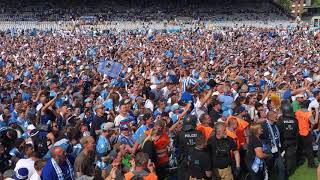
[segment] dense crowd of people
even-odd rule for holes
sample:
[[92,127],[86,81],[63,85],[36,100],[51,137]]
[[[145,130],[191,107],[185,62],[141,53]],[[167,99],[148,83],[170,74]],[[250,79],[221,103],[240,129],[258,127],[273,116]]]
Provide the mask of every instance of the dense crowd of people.
[[[81,31],[36,31],[3,32],[0,38],[0,172],[3,179],[60,180],[87,179],[123,179],[127,180],[140,179],[150,180],[161,179],[220,179],[224,180],[241,179],[263,180],[272,177],[282,180],[287,179],[306,158],[309,168],[315,168],[312,132],[318,130],[320,92],[319,85],[320,41],[307,27],[281,28],[276,29],[248,27],[228,28],[209,30],[200,28],[171,33],[160,31],[85,32]],[[109,66],[116,62],[121,63],[123,68],[115,75],[106,71],[116,71]],[[107,61],[106,66],[100,66]]]
[[188,2],[183,0],[175,5],[165,1],[161,2],[147,0],[144,2],[141,0],[131,6],[121,1],[104,1],[92,3],[90,4],[86,3],[74,5],[62,5],[60,2],[55,5],[49,2],[45,3],[41,1],[37,3],[31,2],[13,2],[11,5],[6,2],[0,3],[0,20],[3,21],[58,21],[64,20],[65,21],[78,20],[82,16],[96,16],[101,22],[108,21],[146,21],[144,22],[155,21],[172,20],[182,18],[188,18],[192,20],[215,21],[240,21],[249,20],[253,21],[260,20],[289,20],[287,14],[269,2],[245,2],[238,3],[230,1],[210,1],[205,3],[200,1]]

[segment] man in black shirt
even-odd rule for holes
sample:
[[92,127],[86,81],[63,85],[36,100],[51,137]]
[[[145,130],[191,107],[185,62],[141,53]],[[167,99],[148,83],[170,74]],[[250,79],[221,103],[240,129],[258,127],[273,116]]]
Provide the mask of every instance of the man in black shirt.
[[211,177],[212,175],[212,171],[209,152],[205,150],[206,146],[206,142],[205,138],[201,134],[196,140],[196,146],[190,150],[188,160],[188,168],[187,173],[188,171],[190,179],[206,179]]
[[212,107],[211,111],[209,108],[209,114],[211,118],[212,123],[212,127],[214,123],[218,121],[218,119],[222,117],[221,104],[222,103],[217,100],[213,100],[211,103]]
[[92,135],[96,140],[97,138],[98,131],[100,131],[101,127],[101,125],[106,122],[107,122],[107,117],[105,117],[104,112],[104,106],[102,105],[97,105],[95,109],[96,113],[96,114],[93,118],[90,130],[91,137]]
[[232,180],[234,179],[231,168],[232,163],[232,159],[231,152],[233,152],[236,163],[236,172],[233,174],[238,175],[240,172],[240,157],[238,149],[237,151],[237,146],[235,142],[230,138],[226,136],[226,127],[225,123],[221,122],[217,122],[215,125],[215,130],[216,134],[215,135],[210,137],[208,141],[208,148],[211,156],[212,164],[216,178],[218,179],[225,180]]

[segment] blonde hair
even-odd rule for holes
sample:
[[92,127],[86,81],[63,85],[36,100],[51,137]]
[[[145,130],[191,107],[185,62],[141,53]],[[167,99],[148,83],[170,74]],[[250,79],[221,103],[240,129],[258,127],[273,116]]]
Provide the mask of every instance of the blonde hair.
[[82,146],[86,145],[89,141],[91,139],[95,139],[91,136],[84,136],[84,137],[80,139],[80,143]]
[[250,125],[250,135],[257,136],[259,133],[259,129],[263,128],[261,126],[261,124],[255,123],[254,123]]

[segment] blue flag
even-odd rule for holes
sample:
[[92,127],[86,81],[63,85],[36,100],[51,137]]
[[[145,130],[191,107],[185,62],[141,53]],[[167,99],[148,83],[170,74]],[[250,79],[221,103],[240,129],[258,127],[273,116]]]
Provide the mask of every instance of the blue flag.
[[106,74],[108,68],[109,69],[111,65],[111,62],[110,61],[102,60],[101,60],[98,65],[97,71],[102,74]]
[[108,70],[106,74],[108,74],[106,75],[113,78],[117,78],[121,72],[122,68],[122,64],[117,62],[113,62]]
[[104,60],[100,61],[100,62],[98,66],[97,71],[102,74],[106,74],[108,76],[113,78],[117,78],[119,75],[122,69],[122,64],[117,62],[114,62]]

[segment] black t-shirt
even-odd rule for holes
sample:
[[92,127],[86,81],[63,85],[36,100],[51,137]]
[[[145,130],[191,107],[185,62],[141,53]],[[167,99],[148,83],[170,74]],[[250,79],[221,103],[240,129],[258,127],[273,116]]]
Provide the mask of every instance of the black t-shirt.
[[216,136],[211,136],[208,141],[208,148],[211,156],[212,164],[213,168],[217,168],[222,169],[227,167],[231,165],[232,163],[231,151],[235,151],[237,150],[237,146],[235,142],[231,138],[227,137],[219,139],[216,138]]
[[189,148],[191,148],[195,146],[196,138],[202,135],[202,133],[200,131],[192,129],[192,130],[187,131],[183,131],[178,134],[175,142],[175,146],[180,150],[180,155],[184,156],[184,155],[188,153]]
[[212,109],[209,113],[210,118],[211,116],[212,123],[214,123],[218,121],[218,119],[222,117],[222,112],[221,111],[217,111],[214,109]]
[[254,149],[258,147],[262,147],[262,143],[260,139],[259,139],[255,136],[249,136],[248,150],[247,152],[246,161],[249,167],[251,167],[252,164],[255,158],[256,154],[255,155],[255,151]]
[[205,172],[207,171],[211,171],[212,169],[211,167],[210,156],[209,152],[205,150],[201,150],[194,148],[193,147],[190,151],[189,156],[189,163],[188,172],[190,176],[198,179],[205,178],[206,178],[206,176]]
[[92,136],[96,138],[96,134],[95,131],[101,129],[101,125],[107,121],[106,117],[102,116],[102,117],[96,115],[96,117],[95,115],[92,121],[90,132]]
[[155,163],[157,162],[157,156],[155,147],[153,142],[149,140],[145,142],[142,148],[142,152],[147,153],[149,156],[152,162]]

